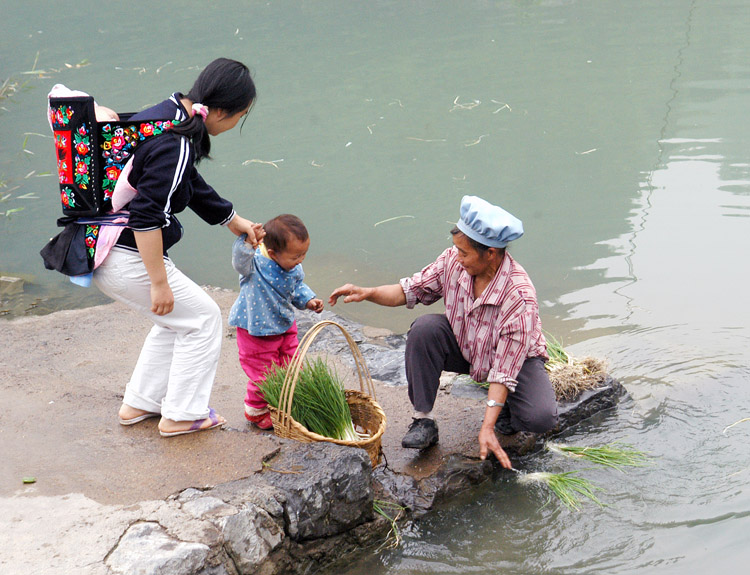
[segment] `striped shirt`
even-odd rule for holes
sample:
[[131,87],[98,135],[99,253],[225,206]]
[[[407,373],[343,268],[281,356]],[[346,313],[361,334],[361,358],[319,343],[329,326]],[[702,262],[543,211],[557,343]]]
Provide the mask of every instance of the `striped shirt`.
[[474,299],[473,290],[474,280],[458,262],[456,247],[445,249],[437,260],[409,278],[400,279],[400,284],[406,296],[406,306],[411,309],[418,303],[428,305],[444,297],[446,314],[464,357],[471,365],[470,374],[475,381],[501,383],[511,392],[515,391],[517,376],[526,358],[539,356],[548,359],[545,340],[542,331],[535,289],[526,271],[507,253],[493,279],[478,299]]

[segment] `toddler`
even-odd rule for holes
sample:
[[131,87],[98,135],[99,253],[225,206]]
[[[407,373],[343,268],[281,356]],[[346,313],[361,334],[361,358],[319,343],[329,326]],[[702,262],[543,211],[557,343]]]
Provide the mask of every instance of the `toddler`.
[[240,275],[240,294],[230,310],[229,323],[237,327],[237,341],[241,366],[249,378],[245,400],[245,418],[260,429],[272,429],[272,422],[267,404],[258,387],[268,369],[275,365],[287,365],[297,349],[298,342],[294,308],[312,310],[319,314],[323,309],[323,303],[303,281],[304,273],[301,265],[311,244],[307,229],[299,218],[290,214],[282,214],[264,224],[265,238],[256,250],[245,240],[245,235],[238,237],[233,246],[232,265]]

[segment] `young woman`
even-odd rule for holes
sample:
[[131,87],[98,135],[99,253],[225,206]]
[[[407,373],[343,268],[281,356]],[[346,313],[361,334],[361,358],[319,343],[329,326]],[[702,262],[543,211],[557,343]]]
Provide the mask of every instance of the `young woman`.
[[127,387],[119,414],[120,424],[131,425],[152,417],[161,417],[158,427],[162,436],[172,436],[221,427],[226,421],[208,406],[221,347],[222,323],[220,308],[198,285],[178,270],[166,253],[182,236],[182,227],[175,215],[189,207],[208,224],[225,226],[236,235],[247,234],[249,243],[256,245],[263,235],[262,226],[239,216],[231,204],[202,179],[195,166],[210,153],[211,138],[235,127],[249,111],[256,97],[256,90],[248,68],[240,62],[222,58],[210,63],[200,74],[192,88],[186,95],[175,93],[168,99],[134,116],[130,120],[172,120],[177,125],[165,134],[145,140],[135,151],[130,169],[122,175],[135,194],[125,207],[129,212],[129,222],[105,260],[94,272],[94,281],[102,292],[138,311],[154,322]]

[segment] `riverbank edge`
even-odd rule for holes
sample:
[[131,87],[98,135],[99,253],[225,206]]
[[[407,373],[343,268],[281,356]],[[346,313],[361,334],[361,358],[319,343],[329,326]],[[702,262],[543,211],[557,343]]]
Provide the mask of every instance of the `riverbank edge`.
[[[325,443],[305,444],[286,440],[279,450],[265,459],[262,471],[251,477],[204,490],[187,489],[171,497],[163,504],[173,515],[165,522],[166,510],[145,514],[124,532],[117,545],[102,561],[111,573],[159,573],[173,557],[164,557],[164,549],[179,549],[181,560],[170,568],[179,575],[260,575],[334,573],[353,561],[397,543],[397,525],[427,517],[431,511],[458,495],[468,493],[505,472],[494,459],[483,461],[458,453],[447,455],[431,475],[417,479],[408,474],[395,472],[383,463],[372,469],[366,451]],[[555,431],[543,436],[527,433],[502,438],[505,448],[516,457],[532,457],[543,449],[544,440],[561,433],[583,420],[614,407],[625,391],[616,381],[609,379],[607,383],[561,406],[561,424]],[[143,571],[144,565],[151,563],[154,569]],[[375,504],[384,510],[384,515],[375,511]],[[176,517],[188,513],[188,520]]]
[[[34,573],[88,573],[92,575],[135,572],[198,575],[304,573],[324,572],[388,543],[393,522],[374,511],[373,502],[384,501],[400,506],[399,521],[417,520],[446,499],[484,483],[501,471],[495,462],[481,461],[462,450],[444,452],[426,466],[388,466],[387,459],[373,471],[364,451],[328,444],[305,444],[280,439],[277,448],[265,454],[259,470],[245,478],[209,487],[183,489],[166,498],[126,505],[102,505],[80,494],[58,497],[16,497],[2,501],[9,517],[4,540],[13,548],[21,546],[27,556],[39,551],[38,560],[49,564],[34,563]],[[598,388],[560,405],[560,426],[547,436],[559,434],[581,421],[616,405],[625,392],[617,381],[609,378]],[[381,349],[388,365],[398,353],[404,337],[377,332],[374,338],[361,335],[368,330],[336,316],[350,330],[372,358]],[[520,457],[540,451],[545,437],[521,433],[501,439],[508,452]],[[485,391],[448,376],[442,401],[456,401],[461,396],[483,397]],[[301,333],[319,317],[300,317]],[[3,553],[0,566],[14,570],[13,559]],[[46,315],[32,320],[44,329]],[[43,529],[45,536],[32,541]],[[346,505],[330,504],[342,500]]]

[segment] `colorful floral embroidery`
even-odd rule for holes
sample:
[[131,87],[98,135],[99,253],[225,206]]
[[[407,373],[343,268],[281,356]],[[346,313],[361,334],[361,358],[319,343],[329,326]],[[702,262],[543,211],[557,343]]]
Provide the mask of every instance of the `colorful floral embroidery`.
[[[56,152],[61,203],[65,213],[106,213],[111,207],[111,198],[117,180],[125,163],[131,158],[135,148],[144,139],[164,133],[180,122],[174,121],[115,122],[95,123],[88,100],[74,101],[59,101],[48,108],[49,119],[53,129]],[[87,235],[87,246],[95,245],[98,229],[91,229]]]
[[69,132],[65,131],[55,131],[54,135],[56,147],[58,149],[67,149],[69,140]]
[[102,150],[102,155],[104,159],[103,194],[104,201],[111,201],[112,194],[117,180],[124,165],[132,155],[135,148],[140,142],[148,137],[162,134],[180,122],[176,121],[150,121],[124,126],[108,123],[101,126]]
[[57,155],[58,172],[60,184],[73,184],[71,148],[69,144],[70,140],[70,131],[54,131],[54,138]]
[[67,126],[74,115],[74,111],[72,107],[67,105],[63,105],[56,108],[49,108],[50,123],[53,124],[53,128],[59,128]]
[[116,166],[110,166],[105,169],[105,179],[116,182],[120,174],[121,170]]
[[61,201],[65,209],[66,208],[76,208],[75,195],[73,188],[66,186],[61,186]]
[[85,242],[87,249],[89,259],[94,259],[95,249],[99,232],[99,225],[87,225],[85,235]]
[[91,179],[90,174],[92,166],[92,155],[90,145],[90,135],[85,123],[79,126],[74,135],[74,146],[76,153],[74,161],[75,165],[75,183],[82,189],[88,189]]

